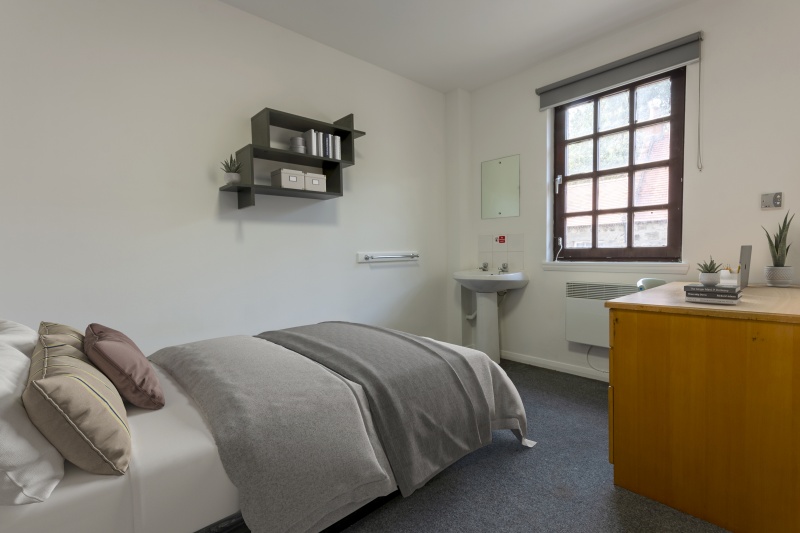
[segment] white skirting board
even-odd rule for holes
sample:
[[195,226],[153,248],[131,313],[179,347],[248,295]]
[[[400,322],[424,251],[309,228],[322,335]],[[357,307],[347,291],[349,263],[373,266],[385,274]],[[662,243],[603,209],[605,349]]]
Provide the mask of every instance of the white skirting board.
[[501,351],[501,358],[534,366],[550,369],[592,379],[605,382],[609,382],[609,377],[607,373],[596,371],[586,367],[568,364],[533,356],[506,351]]

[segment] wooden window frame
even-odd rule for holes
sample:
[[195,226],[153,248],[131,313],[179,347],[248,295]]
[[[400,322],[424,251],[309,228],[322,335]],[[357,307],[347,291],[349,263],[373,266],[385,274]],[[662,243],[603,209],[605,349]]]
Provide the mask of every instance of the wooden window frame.
[[[556,186],[558,193],[554,195],[554,241],[553,254],[558,260],[581,261],[642,261],[677,262],[681,261],[685,107],[685,66],[677,69],[647,78],[569,103],[555,108],[555,144],[554,177],[562,176],[562,182]],[[635,130],[644,126],[664,122],[664,117],[635,123],[635,88],[666,78],[671,80],[670,146],[669,159],[634,165]],[[568,181],[593,178],[592,210],[569,213],[569,216],[592,216],[592,247],[566,249],[566,233],[565,192]],[[669,190],[667,203],[637,207],[633,207],[633,178],[636,171],[665,166],[669,166]],[[667,247],[633,247],[633,213],[666,209],[668,214]],[[601,97],[621,92],[629,90],[629,125],[598,132],[598,103]],[[598,167],[598,143],[600,136],[629,131],[629,144],[628,165],[600,171]],[[627,228],[627,246],[623,248],[597,248],[597,220],[598,214],[626,213],[628,221]],[[628,173],[628,202],[625,208],[598,210],[598,177]],[[566,176],[566,144],[593,139],[593,160],[591,172]],[[566,140],[566,113],[568,109],[589,102],[594,102],[593,133]],[[560,250],[559,238],[563,240],[564,247]]]

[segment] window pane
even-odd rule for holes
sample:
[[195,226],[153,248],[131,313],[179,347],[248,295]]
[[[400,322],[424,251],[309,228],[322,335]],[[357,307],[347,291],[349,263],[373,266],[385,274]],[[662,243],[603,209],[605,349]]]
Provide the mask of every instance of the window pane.
[[565,200],[565,212],[569,213],[587,211],[592,211],[593,194],[592,178],[569,181],[566,183],[565,188],[566,199]]
[[635,172],[634,177],[634,185],[633,206],[644,206],[668,203],[669,193],[669,167],[659,167]]
[[592,164],[593,156],[593,140],[589,140],[568,144],[566,150],[566,175],[571,175],[581,173],[590,172],[594,169]]
[[616,174],[598,178],[598,209],[604,209],[623,208],[628,206],[628,174]]
[[641,128],[637,128],[635,132],[634,148],[635,152],[635,163],[638,164],[669,159],[670,149],[670,122],[664,122]]
[[641,86],[636,89],[635,96],[635,120],[637,123],[667,116],[671,114],[671,83],[670,79],[666,79],[660,81]]
[[569,108],[566,112],[566,139],[572,139],[593,133],[594,123],[594,105],[592,101],[587,103]]
[[591,248],[592,244],[592,216],[579,216],[577,217],[570,217],[566,218],[566,239],[565,248]]
[[633,243],[634,247],[667,247],[668,214],[667,210],[651,211],[635,212],[633,222]]
[[627,125],[629,122],[629,90],[619,93],[604,97],[599,100],[598,107],[598,131],[604,131]]
[[599,137],[598,152],[598,168],[601,170],[619,167],[628,165],[629,155],[629,133],[626,131],[622,132]]
[[612,214],[598,215],[597,248],[623,248],[627,246],[627,213],[614,213]]

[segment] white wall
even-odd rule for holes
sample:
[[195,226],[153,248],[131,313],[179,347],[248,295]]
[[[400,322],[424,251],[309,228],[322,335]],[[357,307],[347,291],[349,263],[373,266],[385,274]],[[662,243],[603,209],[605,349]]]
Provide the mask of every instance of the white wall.
[[[789,0],[746,1],[742,0],[702,0],[606,37],[471,94],[472,161],[469,186],[474,190],[471,225],[472,256],[477,263],[477,236],[504,233],[525,233],[525,266],[532,280],[526,290],[508,294],[501,317],[501,334],[504,356],[605,380],[605,375],[588,368],[585,345],[569,344],[564,338],[564,283],[569,280],[631,282],[645,276],[689,280],[697,279],[694,267],[685,275],[654,274],[644,269],[634,274],[546,271],[541,268],[549,247],[549,231],[548,113],[538,111],[538,100],[534,89],[702,29],[702,136],[704,171],[697,170],[698,65],[689,66],[687,74],[683,257],[691,266],[712,254],[715,259],[736,264],[740,244],[753,243],[752,282],[764,282],[763,267],[770,262],[762,224],[773,232],[786,211],[760,211],[760,193],[784,191],[786,206],[792,212],[800,211],[800,182],[796,157],[800,108],[796,105],[800,76],[795,55],[800,45],[796,24],[800,17],[800,2]],[[515,218],[479,220],[480,161],[520,153],[521,217]],[[788,264],[800,265],[800,224],[796,220],[789,239],[794,241]],[[592,349],[591,364],[597,368],[607,369],[607,350]],[[450,312],[459,314],[457,306],[451,305]]]
[[[444,95],[213,0],[72,0],[4,0],[0,20],[0,229],[0,316],[35,326],[44,319],[83,327],[93,320],[127,332],[146,353],[169,344],[229,334],[246,334],[329,319],[363,321],[438,337],[446,335]],[[325,201],[257,196],[255,206],[238,211],[235,194],[217,191],[223,180],[218,162],[250,141],[250,117],[266,106],[329,122],[354,112],[356,127],[368,133],[356,142],[356,165],[345,170],[344,197]],[[420,263],[372,266],[355,264],[356,251],[420,250]]]
[[[564,341],[564,283],[569,280],[632,281],[653,273],[583,273],[541,270],[549,246],[548,114],[539,112],[535,88],[693,32],[703,30],[703,173],[695,169],[698,66],[688,68],[684,257],[691,264],[709,255],[735,263],[739,244],[754,244],[753,279],[761,282],[768,255],[761,225],[773,228],[786,211],[763,212],[757,207],[760,192],[784,191],[788,209],[795,211],[800,194],[793,155],[800,112],[793,103],[800,76],[791,53],[800,48],[794,27],[800,4],[790,1],[702,0],[602,39],[475,92],[438,93],[213,0],[127,1],[4,0],[0,22],[0,251],[0,316],[35,326],[41,320],[60,321],[81,327],[94,320],[125,331],[148,353],[167,344],[333,319],[365,321],[456,341],[461,338],[461,292],[449,274],[477,263],[478,234],[525,234],[525,266],[533,281],[525,290],[510,294],[503,303],[501,336],[505,356],[600,378],[586,363],[585,347]],[[356,165],[345,170],[345,197],[325,202],[258,195],[255,206],[238,211],[235,195],[217,191],[222,182],[219,160],[249,142],[249,118],[265,106],[331,122],[351,112],[367,136],[357,140]],[[521,154],[521,217],[481,221],[480,217],[480,161]],[[368,266],[354,264],[355,251],[415,248],[423,255],[419,264]],[[591,364],[605,369],[604,351],[594,349]],[[800,243],[790,252],[790,262],[799,263]],[[655,275],[668,279],[694,279],[694,270],[683,276]],[[771,99],[765,105],[750,104],[765,94]]]
[[447,172],[446,188],[447,224],[447,267],[448,307],[461,309],[466,312],[448,312],[447,341],[467,345],[471,344],[471,338],[462,339],[462,333],[469,333],[470,323],[464,318],[471,313],[474,305],[471,293],[454,282],[450,275],[459,270],[472,259],[473,249],[470,228],[474,213],[472,208],[474,201],[472,188],[468,186],[471,176],[471,116],[470,93],[459,89],[447,93],[445,122],[447,130],[445,155]]

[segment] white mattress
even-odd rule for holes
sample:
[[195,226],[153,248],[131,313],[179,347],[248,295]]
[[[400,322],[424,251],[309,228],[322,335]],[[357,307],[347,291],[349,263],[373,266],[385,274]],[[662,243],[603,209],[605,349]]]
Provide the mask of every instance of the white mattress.
[[238,492],[229,480],[222,466],[212,435],[196,406],[168,374],[154,365],[165,395],[166,405],[159,411],[150,411],[128,405],[128,416],[132,437],[132,459],[128,472],[123,476],[104,476],[87,473],[67,462],[65,466],[65,477],[46,502],[19,506],[0,506],[0,530],[4,533],[36,533],[55,531],[66,533],[134,533],[193,532],[238,511]]

